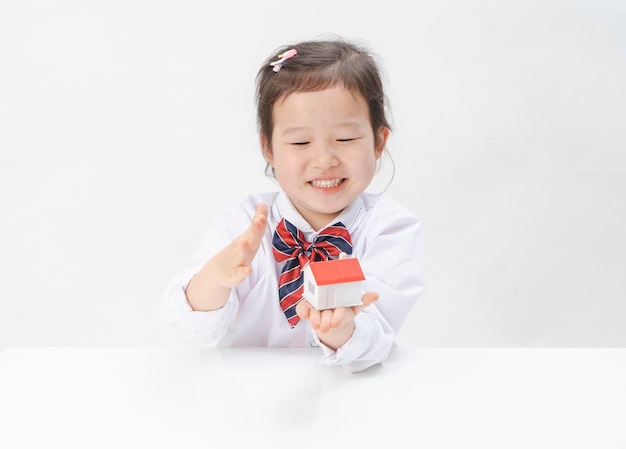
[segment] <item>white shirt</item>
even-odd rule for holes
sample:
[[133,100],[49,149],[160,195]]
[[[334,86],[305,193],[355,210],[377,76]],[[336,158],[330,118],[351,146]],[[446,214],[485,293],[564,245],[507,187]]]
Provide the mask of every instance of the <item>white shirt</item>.
[[[360,371],[386,360],[397,333],[410,310],[423,290],[423,250],[420,222],[408,209],[385,197],[365,192],[343,211],[331,224],[341,221],[350,233],[353,245],[352,257],[358,258],[366,278],[362,287],[363,291],[376,291],[380,297],[376,302],[362,310],[355,318],[355,330],[350,340],[336,351],[322,344],[307,320],[301,320],[294,328],[290,327],[279,304],[278,284],[283,264],[275,262],[272,245],[272,236],[277,225],[283,217],[301,230],[307,241],[312,242],[318,235],[298,212],[283,191],[250,195],[240,203],[220,213],[206,232],[189,268],[178,274],[171,282],[162,299],[162,320],[177,333],[197,344],[222,347],[237,346],[299,347],[304,346],[320,346],[323,351],[322,363],[340,365],[353,372]],[[245,231],[251,222],[259,202],[267,203],[269,210],[267,230],[252,264],[252,274],[233,290],[223,308],[212,311],[193,311],[186,298],[185,290],[190,280],[211,257]]]

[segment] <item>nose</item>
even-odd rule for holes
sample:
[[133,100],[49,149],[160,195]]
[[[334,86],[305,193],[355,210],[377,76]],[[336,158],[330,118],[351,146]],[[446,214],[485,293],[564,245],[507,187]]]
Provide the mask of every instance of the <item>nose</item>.
[[326,140],[322,140],[319,144],[314,146],[310,161],[310,165],[314,168],[323,170],[334,167],[339,166],[339,159],[337,155],[336,150],[331,143]]

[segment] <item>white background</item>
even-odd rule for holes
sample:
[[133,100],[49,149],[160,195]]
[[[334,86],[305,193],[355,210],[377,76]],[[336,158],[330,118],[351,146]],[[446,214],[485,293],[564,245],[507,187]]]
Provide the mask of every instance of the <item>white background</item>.
[[[626,2],[605,0],[565,1],[348,1],[122,1],[92,2],[3,1],[0,5],[0,348],[28,345],[159,345],[171,343],[158,322],[159,299],[169,279],[187,263],[213,214],[250,192],[276,189],[266,177],[257,141],[254,108],[254,77],[262,61],[281,45],[332,33],[363,41],[379,56],[387,77],[395,130],[389,148],[398,170],[386,194],[407,205],[422,221],[427,254],[427,288],[397,339],[400,344],[422,346],[625,346],[626,334]],[[373,190],[385,185],[390,171],[383,171]]]

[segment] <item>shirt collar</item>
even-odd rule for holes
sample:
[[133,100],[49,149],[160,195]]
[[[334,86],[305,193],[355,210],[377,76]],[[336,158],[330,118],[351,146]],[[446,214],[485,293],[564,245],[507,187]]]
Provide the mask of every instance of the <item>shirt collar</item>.
[[[272,206],[272,210],[278,221],[284,218],[295,226],[304,233],[306,239],[310,242],[316,238],[319,232],[314,230],[308,222],[304,219],[293,205],[288,196],[281,190],[276,197]],[[349,205],[333,220],[324,227],[341,221],[351,234],[363,215],[362,213],[364,206],[361,196],[359,196]]]

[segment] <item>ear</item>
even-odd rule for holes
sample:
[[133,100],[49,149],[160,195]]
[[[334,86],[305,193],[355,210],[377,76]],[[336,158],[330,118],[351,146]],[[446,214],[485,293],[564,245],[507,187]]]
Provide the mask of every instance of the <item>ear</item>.
[[375,153],[376,161],[380,158],[386,146],[390,133],[390,129],[385,126],[381,126],[376,134],[376,138],[375,142],[376,142]]
[[263,155],[266,160],[269,164],[271,166],[273,166],[273,156],[270,143],[266,136],[264,134],[260,134],[259,139],[262,150]]

